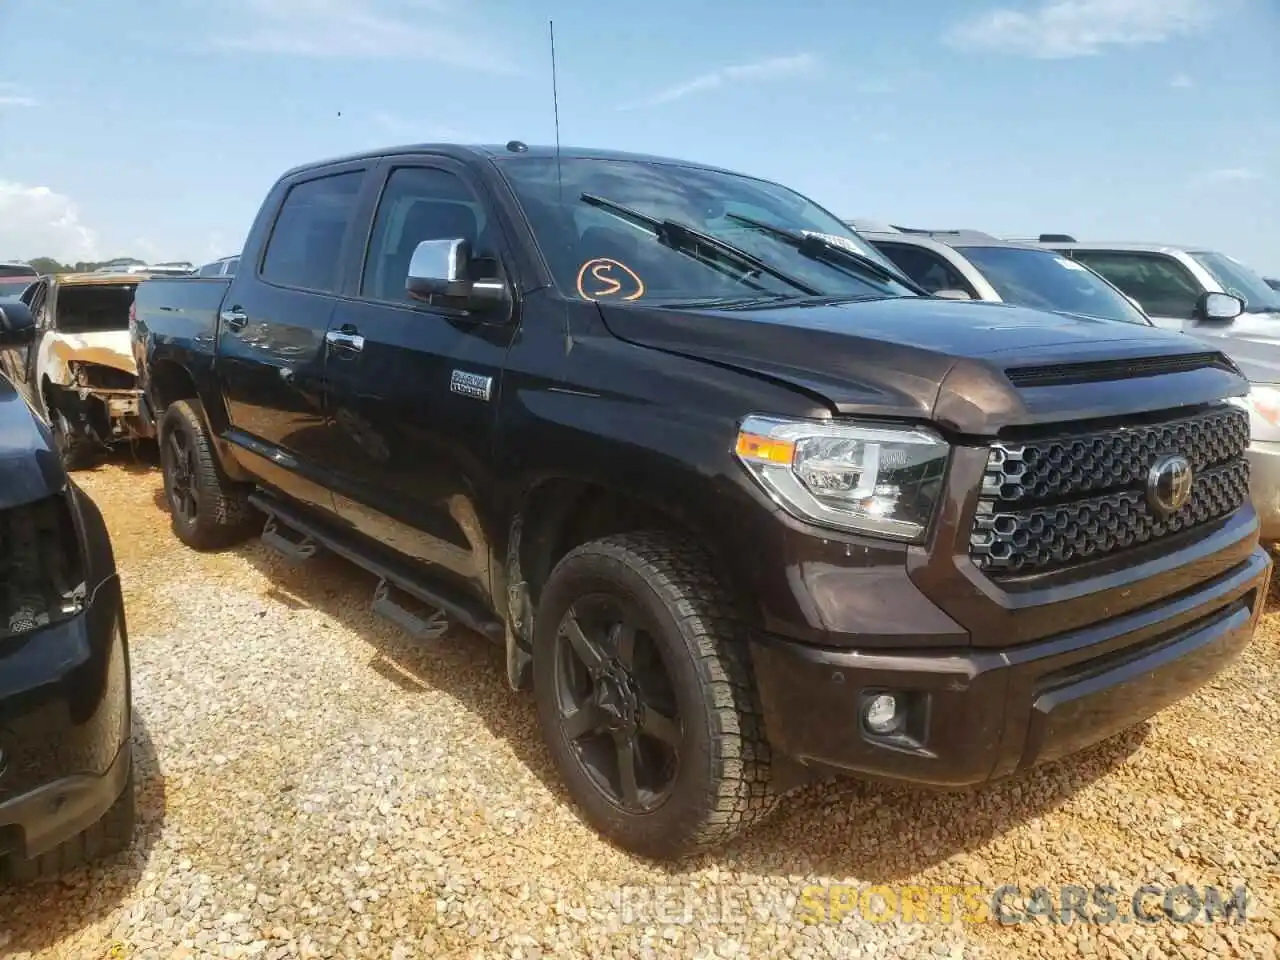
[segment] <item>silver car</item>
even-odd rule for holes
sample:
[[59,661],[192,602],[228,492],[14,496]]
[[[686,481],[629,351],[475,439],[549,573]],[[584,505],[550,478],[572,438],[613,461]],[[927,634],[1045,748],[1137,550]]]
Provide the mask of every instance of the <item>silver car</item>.
[[1042,245],[1065,255],[1096,271],[1140,304],[1155,325],[1185,331],[1223,351],[1236,362],[1252,384],[1249,402],[1252,431],[1250,454],[1252,496],[1262,524],[1262,539],[1271,542],[1280,541],[1280,293],[1243,263],[1220,252],[1202,248],[1154,244],[1079,242],[1062,237],[1044,238]]

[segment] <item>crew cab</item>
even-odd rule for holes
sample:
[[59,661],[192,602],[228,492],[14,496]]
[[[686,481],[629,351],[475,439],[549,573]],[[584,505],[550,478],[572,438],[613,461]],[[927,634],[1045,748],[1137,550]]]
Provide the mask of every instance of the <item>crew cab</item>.
[[[119,853],[132,842],[135,817],[134,773],[131,735],[132,703],[125,611],[111,543],[100,511],[60,466],[49,428],[4,377],[0,375],[0,880],[21,881],[58,876],[89,861]],[[0,356],[28,344],[35,333],[32,317],[24,303],[0,302]]]
[[541,734],[586,821],[630,852],[670,859],[722,842],[775,810],[778,798],[811,775],[835,772],[945,787],[984,783],[1069,754],[1142,720],[1203,685],[1251,641],[1272,569],[1248,495],[1246,382],[1229,359],[1184,335],[1137,325],[927,296],[832,213],[789,188],[715,167],[630,154],[538,148],[514,141],[505,146],[422,145],[381,150],[299,167],[280,177],[257,213],[234,278],[149,279],[138,289],[133,337],[144,391],[159,417],[161,460],[174,535],[196,550],[228,547],[254,536],[300,563],[328,549],[377,574],[371,605],[427,643],[464,642],[451,622],[505,647],[509,686],[533,691]]
[[53,275],[37,278],[20,297],[35,315],[36,333],[32,342],[4,359],[3,370],[37,411],[51,423],[63,463],[72,471],[89,465],[101,453],[123,442],[153,438],[152,422],[139,407],[140,394],[129,336],[130,314],[135,288],[150,274],[91,272]]

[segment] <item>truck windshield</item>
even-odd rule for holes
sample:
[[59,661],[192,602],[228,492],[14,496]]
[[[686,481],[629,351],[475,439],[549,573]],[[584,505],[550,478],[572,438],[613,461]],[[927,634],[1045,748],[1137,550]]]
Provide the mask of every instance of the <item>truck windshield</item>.
[[1210,273],[1226,292],[1239,296],[1246,301],[1246,312],[1253,313],[1280,312],[1280,294],[1249,268],[1233,258],[1217,252],[1193,252],[1189,254]]
[[961,251],[981,272],[1005,302],[1027,307],[1094,318],[1146,325],[1150,322],[1124,295],[1086,267],[1051,251],[1013,247],[965,246]]
[[[835,216],[787,188],[744,176],[674,164],[628,160],[563,158],[558,173],[555,158],[511,157],[497,162],[518,198],[560,290],[567,296],[595,300],[695,301],[767,297],[823,296],[874,299],[915,295],[910,288],[894,279],[897,268]],[[816,256],[775,232],[754,227],[737,216],[796,234],[811,234],[835,247],[844,246],[885,267],[883,273],[841,256]]]

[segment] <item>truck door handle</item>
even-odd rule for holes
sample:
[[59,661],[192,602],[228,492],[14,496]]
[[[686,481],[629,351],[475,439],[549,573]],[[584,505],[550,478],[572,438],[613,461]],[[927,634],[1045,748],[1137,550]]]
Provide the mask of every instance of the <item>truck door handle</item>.
[[325,333],[325,341],[332,347],[357,353],[362,351],[364,346],[364,337],[358,334],[347,332],[343,330],[332,330]]
[[236,330],[242,329],[247,323],[248,319],[247,315],[238,307],[231,308],[222,310],[219,315],[221,321],[231,329]]

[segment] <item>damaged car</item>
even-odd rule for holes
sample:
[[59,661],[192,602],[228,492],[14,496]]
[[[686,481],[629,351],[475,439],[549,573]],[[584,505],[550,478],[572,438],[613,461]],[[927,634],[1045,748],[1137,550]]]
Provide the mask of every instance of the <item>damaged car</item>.
[[9,374],[30,403],[50,422],[63,462],[68,469],[82,469],[115,445],[154,437],[150,418],[142,415],[136,368],[130,342],[129,323],[136,287],[150,275],[146,273],[82,273],[45,276],[37,279],[21,296],[35,318],[36,337],[17,357],[8,358]]

